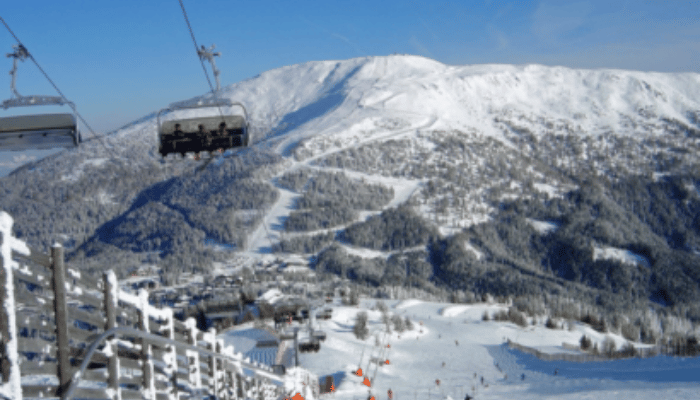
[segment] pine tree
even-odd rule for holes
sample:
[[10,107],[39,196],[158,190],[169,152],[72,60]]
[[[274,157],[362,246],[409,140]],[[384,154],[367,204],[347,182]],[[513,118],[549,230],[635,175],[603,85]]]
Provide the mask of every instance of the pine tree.
[[580,340],[580,345],[582,350],[586,350],[590,348],[591,344],[591,339],[589,338],[585,335],[583,335]]
[[405,319],[404,324],[406,329],[409,330],[413,330],[414,328],[413,322],[406,316]]
[[367,338],[369,334],[369,330],[367,326],[368,317],[367,313],[363,311],[357,314],[355,324],[353,328],[353,332],[356,338],[363,340]]

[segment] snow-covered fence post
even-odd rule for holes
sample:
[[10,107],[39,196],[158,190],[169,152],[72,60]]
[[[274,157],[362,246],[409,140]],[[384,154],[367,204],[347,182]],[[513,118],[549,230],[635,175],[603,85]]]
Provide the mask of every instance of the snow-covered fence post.
[[[202,388],[201,380],[201,372],[199,355],[198,351],[186,350],[186,354],[188,362],[188,378],[190,386],[198,390]],[[192,318],[188,318],[185,323],[188,329],[188,343],[193,346],[198,346],[197,339],[198,330],[196,328],[196,321]]]
[[[155,383],[151,344],[140,338],[143,383],[146,393],[144,397],[149,400],[156,400]],[[150,332],[148,307],[138,307],[138,320],[139,330],[148,333]],[[146,303],[147,301],[147,293],[146,295]]]
[[56,328],[57,342],[58,376],[59,384],[56,395],[61,398],[63,393],[70,385],[71,377],[70,350],[68,332],[67,295],[65,275],[64,250],[61,244],[55,243],[51,249],[52,273],[52,279],[54,295],[54,307]]
[[13,218],[4,211],[0,211],[0,300],[3,304],[0,308],[0,333],[2,342],[0,346],[1,357],[0,364],[0,371],[4,377],[0,386],[0,395],[9,399],[22,400],[21,375],[19,364],[14,291],[13,270],[16,266],[16,262],[12,260],[12,251],[24,255],[30,255],[30,250],[24,242],[12,236]]
[[264,400],[264,394],[262,388],[262,383],[260,379],[255,379],[255,393],[258,400]]
[[[210,388],[211,392],[214,396],[218,396],[219,390],[219,386],[217,368],[217,362],[216,357],[212,356],[209,359],[209,360]],[[216,331],[214,328],[210,328],[208,332],[204,336],[207,343],[210,351],[216,352]]]
[[[106,318],[106,322],[105,331],[117,327],[117,322],[116,318],[118,303],[118,288],[116,275],[113,270],[109,270],[103,276],[104,282],[103,286],[104,290],[104,306]],[[115,339],[111,339],[107,344],[110,348],[112,354],[109,358],[108,365],[109,380],[108,385],[113,392],[113,400],[121,400],[121,392],[119,386],[120,370],[117,345]]]
[[[218,392],[214,394],[217,397],[225,400],[229,400],[227,388],[226,376],[225,371],[225,363],[223,359],[216,359],[217,368],[216,377]],[[219,339],[216,339],[215,350],[216,354],[223,354],[223,340]]]
[[226,400],[232,400],[237,399],[236,392],[235,377],[233,373],[230,369],[226,369],[226,387],[228,388],[226,392]]
[[[167,353],[164,355],[163,360],[166,364],[165,371],[171,375],[171,383],[172,387],[169,396],[170,400],[175,400],[179,399],[178,390],[178,373],[177,350],[175,345],[167,345]],[[168,338],[174,341],[175,339],[174,313],[170,307],[162,310],[159,317],[165,317],[167,326],[161,328],[161,332],[165,330]],[[151,309],[151,307],[148,302],[148,293],[143,289],[139,292],[142,296],[142,308]]]
[[239,399],[244,399],[245,397],[245,390],[243,378],[241,374],[239,373],[238,372],[235,376],[236,380],[236,398]]

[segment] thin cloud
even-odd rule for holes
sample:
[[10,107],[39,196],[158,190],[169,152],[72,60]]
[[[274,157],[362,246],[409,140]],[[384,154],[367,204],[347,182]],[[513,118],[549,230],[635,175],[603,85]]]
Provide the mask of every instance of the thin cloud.
[[358,54],[360,56],[368,54],[365,50],[355,43],[346,37],[335,32],[329,30],[321,26],[315,24],[310,21],[304,17],[300,17],[300,20],[304,22],[308,25],[325,33],[331,37],[335,38],[343,42],[354,49]]
[[579,49],[565,54],[532,56],[525,62],[533,62],[551,65],[563,65],[574,68],[590,68],[594,69],[603,68],[663,72],[700,72],[700,41],[694,42],[679,42],[675,44],[625,42],[613,43],[606,43],[583,49]]
[[440,38],[434,31],[425,21],[425,20],[419,17],[418,19],[421,24],[430,35],[432,39],[438,42],[441,40]]
[[567,4],[551,4],[543,1],[539,3],[538,7],[533,16],[531,29],[533,34],[540,40],[546,42],[559,42],[566,34],[583,26],[588,20],[593,8],[590,2],[586,1]]
[[510,46],[510,42],[507,36],[504,32],[497,28],[496,24],[488,24],[488,30],[489,34],[493,40],[497,43],[497,50],[507,50]]
[[409,42],[419,54],[435,59],[434,55],[433,55],[427,47],[419,40],[414,36],[410,37]]

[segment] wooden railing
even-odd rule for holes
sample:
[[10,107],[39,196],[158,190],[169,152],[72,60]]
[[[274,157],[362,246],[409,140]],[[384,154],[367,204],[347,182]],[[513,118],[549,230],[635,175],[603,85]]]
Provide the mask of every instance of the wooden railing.
[[272,400],[293,394],[284,392],[285,376],[274,374],[270,367],[251,362],[216,338],[216,331],[202,332],[197,330],[194,318],[183,322],[174,318],[172,309],[151,307],[145,290],[136,295],[119,290],[115,273],[110,270],[100,279],[91,278],[65,266],[62,246],[54,245],[49,256],[32,249],[11,235],[12,218],[0,210],[0,298],[2,302],[0,309],[0,349],[2,381],[0,395],[13,400],[25,397],[58,397],[66,400],[70,388],[70,397],[112,400],[132,399],[159,400],[213,396],[220,399],[241,399]]

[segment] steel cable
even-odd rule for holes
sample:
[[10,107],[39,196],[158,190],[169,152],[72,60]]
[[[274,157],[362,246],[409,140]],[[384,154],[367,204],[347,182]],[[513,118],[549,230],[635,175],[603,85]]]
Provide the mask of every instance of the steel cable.
[[[27,53],[29,57],[52,86],[61,97],[65,103],[69,105],[69,106],[78,117],[82,123],[86,126],[94,138],[98,139],[105,150],[115,156],[114,152],[107,148],[102,140],[101,136],[96,135],[94,131],[77,110],[76,106],[71,102],[67,98],[48,75],[33,56],[27,49]],[[12,30],[4,19],[0,16],[0,20],[19,45],[22,46],[26,51],[26,48],[20,40]]]
[[[190,34],[196,51],[199,55],[199,47],[196,40],[185,8],[182,0],[178,0]],[[215,91],[210,78],[202,57],[199,57],[201,65],[205,74],[208,84],[214,96],[214,100],[218,103],[219,102],[218,93]],[[223,112],[219,103],[217,106],[217,107],[222,118],[222,122],[225,122]]]

